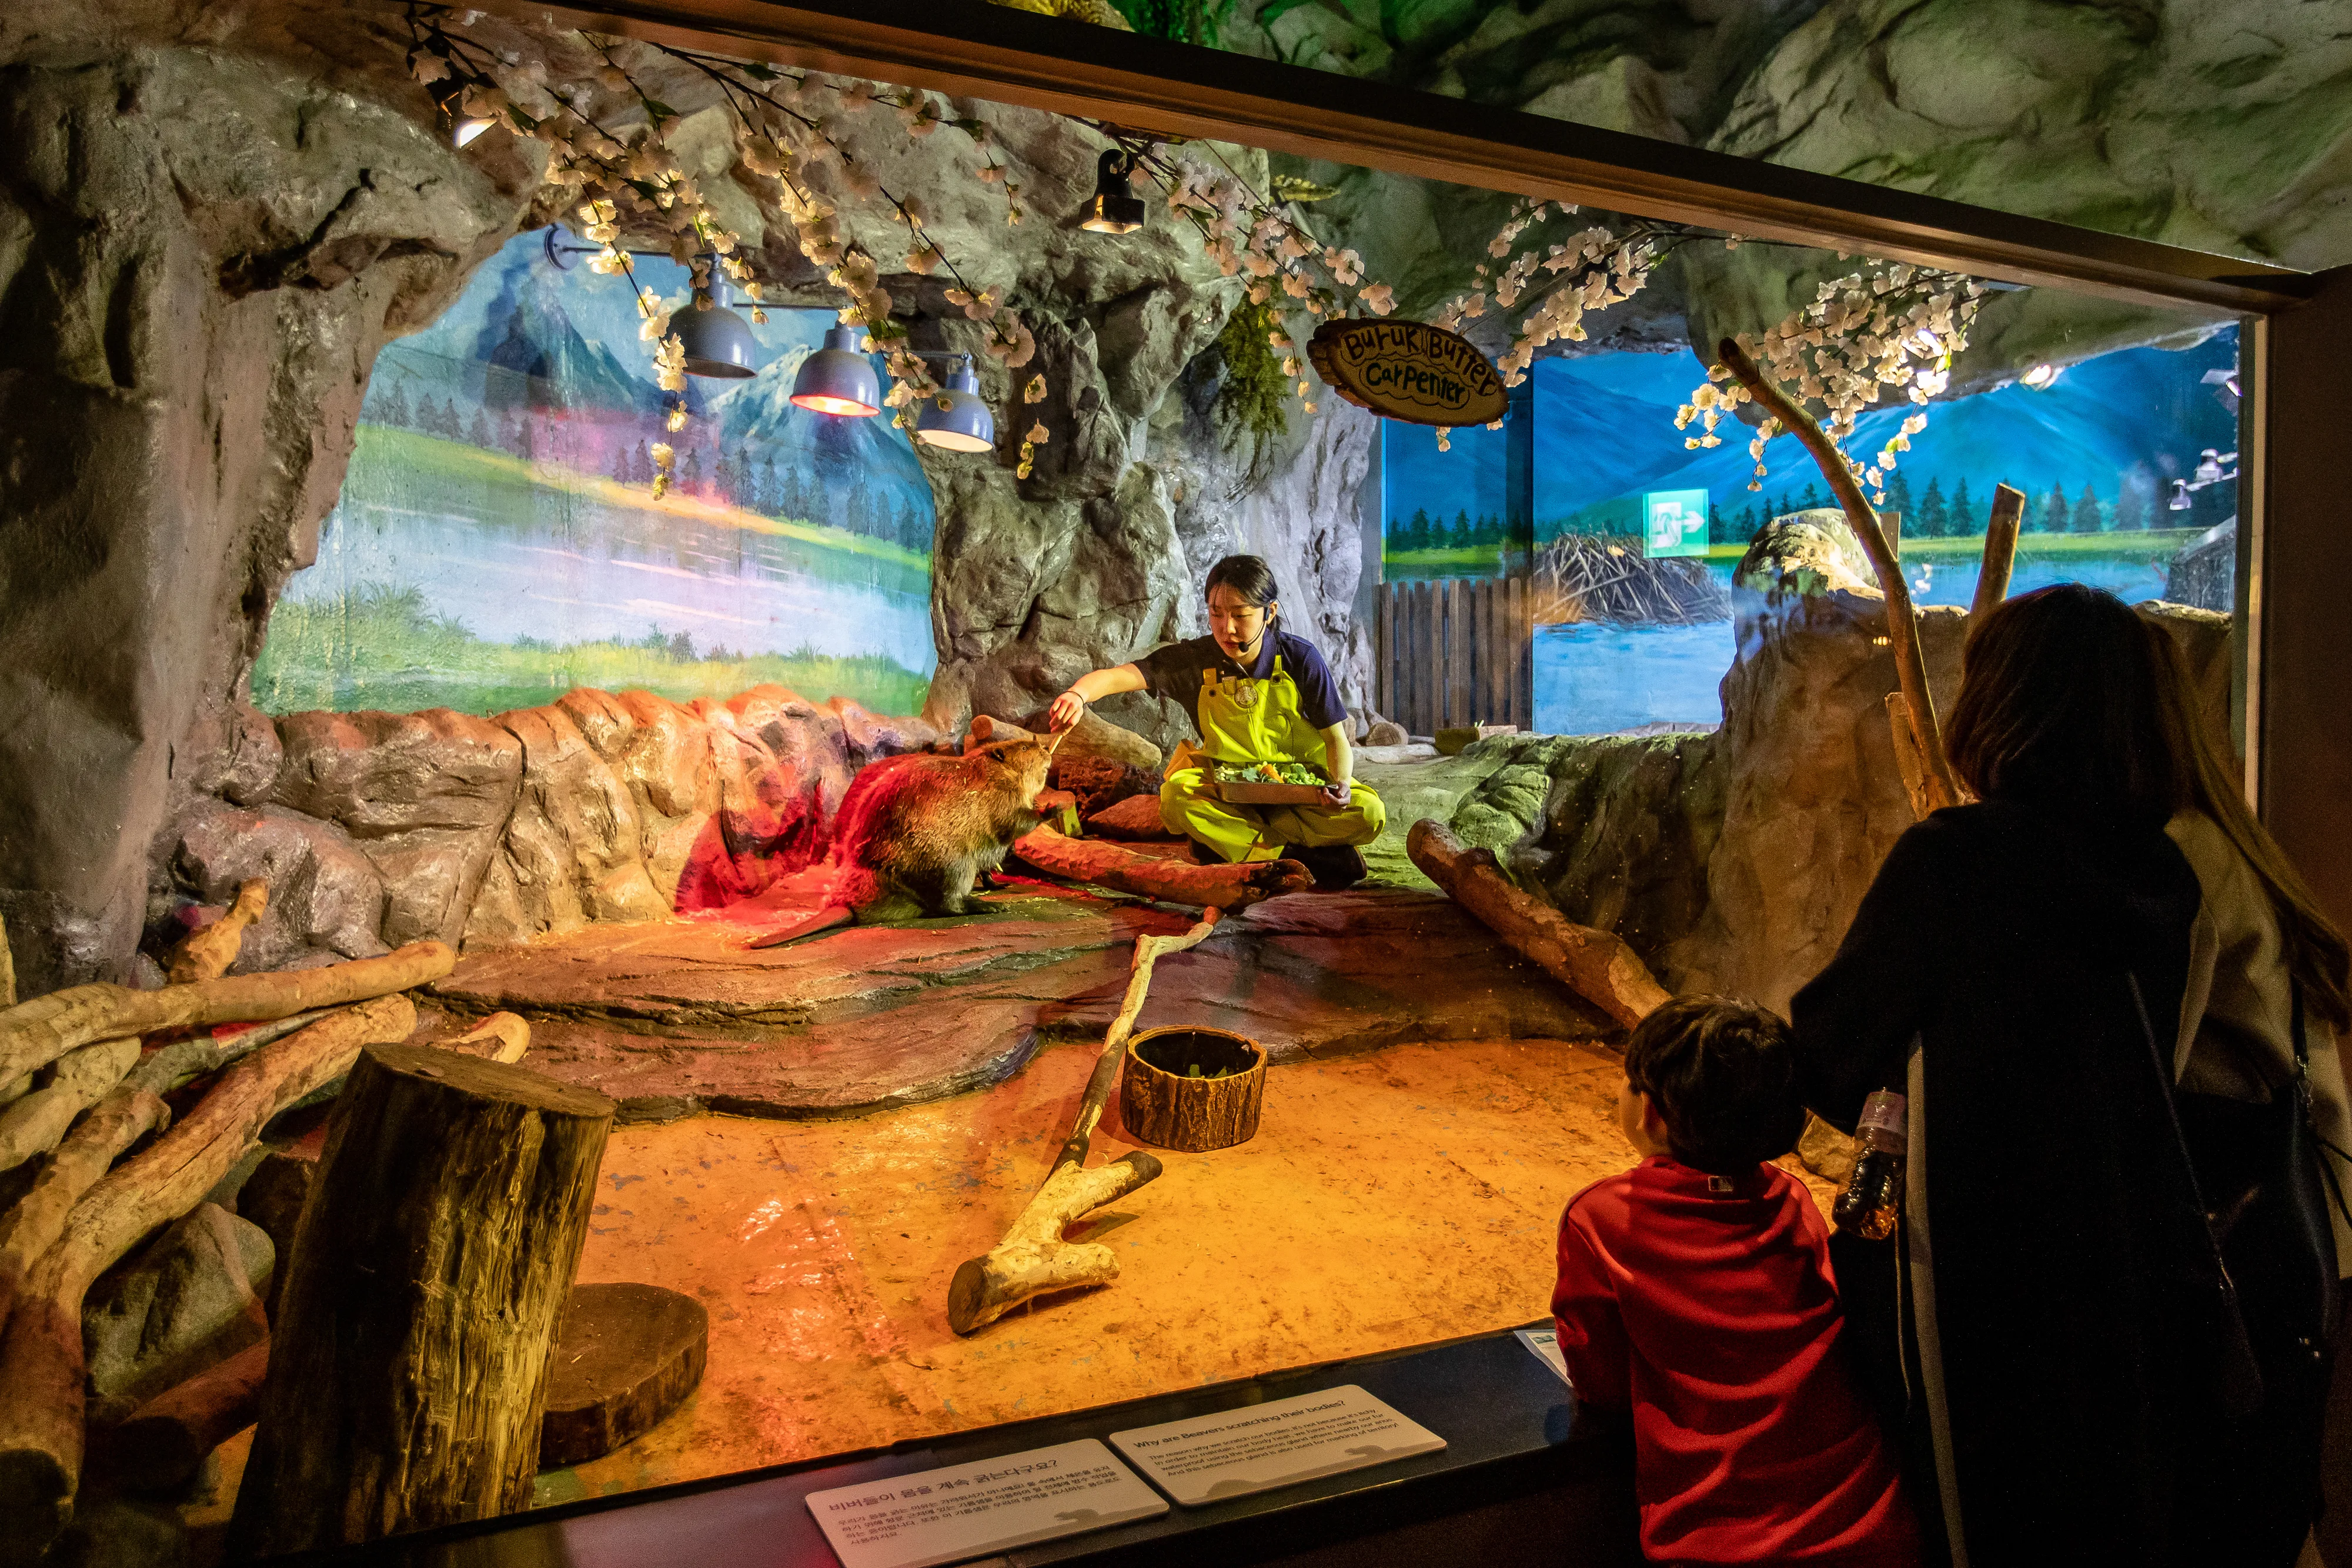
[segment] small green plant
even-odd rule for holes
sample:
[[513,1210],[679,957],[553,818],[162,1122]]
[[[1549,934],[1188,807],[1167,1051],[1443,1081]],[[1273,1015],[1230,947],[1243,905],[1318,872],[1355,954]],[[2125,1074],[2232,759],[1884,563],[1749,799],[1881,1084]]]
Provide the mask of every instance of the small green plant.
[[1137,31],[1159,37],[1213,47],[1221,47],[1221,26],[1232,11],[1235,0],[1114,0],[1117,8]]
[[1244,301],[1230,317],[1217,340],[1227,371],[1218,397],[1219,408],[1261,440],[1280,434],[1286,428],[1286,401],[1292,386],[1268,338],[1278,324],[1271,306]]

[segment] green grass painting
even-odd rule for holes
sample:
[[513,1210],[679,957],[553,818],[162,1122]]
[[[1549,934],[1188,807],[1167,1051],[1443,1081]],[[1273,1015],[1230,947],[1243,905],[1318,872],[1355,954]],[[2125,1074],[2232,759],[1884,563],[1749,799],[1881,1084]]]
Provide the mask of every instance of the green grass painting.
[[664,518],[730,528],[786,542],[793,548],[794,565],[822,581],[869,583],[887,591],[929,596],[929,557],[886,541],[808,520],[771,517],[677,491],[656,500],[647,488],[401,428],[362,423],[344,488],[345,504],[394,506],[407,511],[463,517],[490,529],[504,525],[539,525],[559,516],[575,532],[659,525]]
[[699,655],[684,637],[650,633],[643,643],[593,643],[558,646],[529,642],[509,644],[482,641],[461,624],[433,615],[420,590],[370,585],[331,601],[282,602],[251,679],[255,703],[272,715],[311,709],[407,711],[441,706],[483,715],[548,703],[577,685],[613,690],[639,687],[678,701],[730,695],[760,684],[780,684],[815,700],[845,695],[876,711],[901,714],[919,711],[929,678],[877,655],[838,657],[806,650],[793,654]]

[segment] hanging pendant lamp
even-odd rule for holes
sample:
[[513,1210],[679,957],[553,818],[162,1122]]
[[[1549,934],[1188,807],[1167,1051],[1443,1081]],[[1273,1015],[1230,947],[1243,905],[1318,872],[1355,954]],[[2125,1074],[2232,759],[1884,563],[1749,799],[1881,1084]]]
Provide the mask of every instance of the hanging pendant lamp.
[[1097,190],[1086,207],[1080,227],[1090,232],[1126,235],[1142,228],[1145,219],[1145,204],[1133,194],[1129,180],[1134,167],[1134,157],[1124,148],[1114,147],[1105,151],[1098,160]]
[[881,406],[880,381],[864,350],[862,329],[842,324],[827,330],[824,346],[803,361],[796,376],[790,401],[796,406],[832,415],[866,417],[876,414]]
[[950,451],[974,453],[992,450],[996,432],[992,411],[979,394],[978,376],[970,355],[964,356],[950,370],[943,391],[925,400],[917,419],[916,436],[928,444]]
[[462,149],[498,122],[494,117],[468,114],[462,106],[467,83],[453,75],[428,89],[454,145]]
[[672,329],[684,350],[684,370],[689,374],[721,379],[745,379],[756,375],[758,369],[758,345],[748,322],[721,301],[698,293],[693,308],[673,316]]

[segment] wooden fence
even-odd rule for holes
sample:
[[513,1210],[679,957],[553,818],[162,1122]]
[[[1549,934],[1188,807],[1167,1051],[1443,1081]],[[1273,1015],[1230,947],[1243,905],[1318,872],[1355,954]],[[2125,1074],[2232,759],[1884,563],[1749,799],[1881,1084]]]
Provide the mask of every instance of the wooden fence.
[[1531,597],[1527,578],[1502,580],[1389,582],[1379,588],[1376,702],[1381,713],[1417,736],[1433,736],[1439,727],[1482,723],[1517,724],[1523,732],[1533,729]]

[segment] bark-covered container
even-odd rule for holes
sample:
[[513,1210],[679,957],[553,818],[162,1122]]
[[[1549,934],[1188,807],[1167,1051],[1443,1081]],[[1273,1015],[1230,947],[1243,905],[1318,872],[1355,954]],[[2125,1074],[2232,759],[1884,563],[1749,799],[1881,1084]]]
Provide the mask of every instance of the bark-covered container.
[[1165,1028],[1139,1033],[1129,1044],[1121,1081],[1121,1109],[1126,1133],[1137,1141],[1184,1152],[1202,1152],[1236,1145],[1251,1139],[1257,1130],[1265,1080],[1266,1054],[1255,1041],[1234,1032],[1211,1029]]

